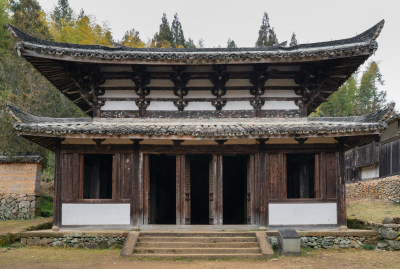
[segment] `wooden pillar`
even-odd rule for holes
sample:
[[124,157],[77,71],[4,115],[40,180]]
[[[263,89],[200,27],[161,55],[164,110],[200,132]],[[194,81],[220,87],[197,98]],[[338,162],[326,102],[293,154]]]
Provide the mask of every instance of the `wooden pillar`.
[[255,214],[254,205],[255,189],[256,191],[255,184],[255,155],[251,154],[249,157],[247,165],[247,224],[256,224],[255,221]]
[[212,201],[210,198],[210,221],[213,222],[209,224],[218,225],[223,225],[223,173],[222,171],[223,167],[222,163],[223,159],[222,155],[214,154],[212,162],[212,177],[213,181],[210,185],[210,196],[212,196]]
[[141,223],[139,223],[138,212],[139,206],[137,196],[138,198],[139,192],[139,176],[140,178],[139,171],[139,141],[134,141],[133,148],[132,147],[133,155],[133,177],[129,180],[131,180],[130,189],[130,214],[131,218],[130,222],[132,226],[137,226]]
[[57,231],[62,224],[61,221],[62,212],[61,189],[61,141],[57,141],[56,143],[55,150],[55,165],[54,186],[54,192],[53,215],[53,229]]
[[258,224],[261,225],[268,225],[268,205],[269,207],[268,198],[268,183],[266,175],[266,154],[262,151],[258,153],[257,154],[257,169],[256,171],[258,179],[257,178],[258,183],[259,184],[255,186],[259,188],[258,192],[259,214]]
[[186,155],[177,155],[176,158],[176,225],[187,225],[191,223],[191,214],[190,210],[191,204],[191,189],[190,166],[190,161]]
[[337,166],[337,185],[336,189],[337,193],[336,198],[337,196],[337,205],[338,221],[338,225],[342,226],[346,226],[347,224],[346,209],[346,204],[345,197],[346,193],[345,178],[345,165],[344,148],[344,144],[342,140],[339,141],[339,145],[340,151],[336,154]]

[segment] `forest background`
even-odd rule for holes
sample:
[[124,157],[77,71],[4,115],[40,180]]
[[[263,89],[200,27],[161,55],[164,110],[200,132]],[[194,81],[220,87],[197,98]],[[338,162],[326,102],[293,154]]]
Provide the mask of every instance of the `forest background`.
[[[164,48],[204,48],[204,40],[200,39],[196,42],[185,35],[177,13],[170,24],[165,12],[162,16],[159,31],[154,34],[153,38],[143,41],[138,30],[132,27],[127,29],[126,33],[119,39],[112,36],[110,27],[105,23],[99,24],[94,15],[86,14],[84,10],[76,11],[70,7],[68,0],[60,0],[52,11],[45,14],[37,0],[0,0],[0,155],[39,154],[45,158],[45,166],[44,175],[52,179],[54,159],[53,153],[18,136],[13,129],[13,121],[6,110],[6,104],[9,103],[29,113],[40,116],[59,117],[80,117],[85,116],[82,111],[55,88],[28,63],[22,58],[18,56],[13,47],[13,42],[6,25],[10,23],[25,32],[36,37],[52,41],[81,44],[92,44],[110,46],[122,45],[135,48],[151,47]],[[384,82],[378,63],[371,61],[363,72],[356,72],[310,116],[314,117],[327,116],[348,116],[368,114],[383,108],[388,104],[385,90],[381,89]],[[266,47],[279,44],[278,38],[273,28],[270,24],[267,12],[265,12],[261,20],[260,29],[253,29],[254,33],[255,47]],[[228,39],[225,47],[232,48],[237,47],[235,40]],[[293,31],[289,46],[297,46],[297,41],[296,35]]]

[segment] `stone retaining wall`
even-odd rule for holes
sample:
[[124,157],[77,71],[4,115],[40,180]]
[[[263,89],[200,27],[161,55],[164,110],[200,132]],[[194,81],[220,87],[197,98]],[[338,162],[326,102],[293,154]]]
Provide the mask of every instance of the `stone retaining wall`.
[[372,223],[374,224],[368,224],[377,232],[379,241],[377,245],[378,249],[395,250],[400,250],[400,224],[378,224]]
[[400,175],[390,177],[358,182],[354,183],[346,183],[346,195],[347,199],[359,199],[370,198],[393,202],[400,202]]
[[[315,249],[319,249],[324,248],[322,249],[355,248],[359,248],[366,244],[370,244],[375,245],[377,244],[377,235],[368,234],[362,235],[362,234],[351,236],[336,235],[318,236],[314,236],[310,235],[304,236],[299,231],[301,247],[307,247]],[[273,248],[276,248],[278,244],[277,236],[267,236]]]
[[25,246],[34,246],[57,247],[87,248],[91,249],[106,248],[122,248],[128,233],[126,232],[106,233],[108,232],[65,232],[67,233],[59,232],[26,232],[21,235],[21,244]]
[[37,213],[40,212],[40,197],[33,194],[2,193],[0,193],[0,221],[5,220],[29,219],[34,218]]

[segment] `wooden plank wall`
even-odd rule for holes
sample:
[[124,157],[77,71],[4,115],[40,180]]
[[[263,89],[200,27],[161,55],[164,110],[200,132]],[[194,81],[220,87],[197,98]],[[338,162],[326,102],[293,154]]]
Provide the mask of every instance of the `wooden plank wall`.
[[130,199],[131,187],[131,183],[134,176],[134,153],[115,153],[113,159],[113,172],[116,175],[113,175],[112,192],[112,199]]
[[84,186],[80,182],[80,158],[79,154],[75,153],[62,153],[61,156],[61,198],[63,201],[67,200],[67,201],[80,199],[83,198],[83,189],[80,188]]
[[316,198],[324,199],[329,198],[337,198],[337,182],[340,176],[339,173],[339,164],[338,162],[339,156],[337,152],[322,152],[316,155],[316,169],[315,186],[318,186],[318,190],[316,187]]
[[400,138],[393,141],[388,142],[384,144],[381,144],[380,149],[379,156],[380,154],[379,171],[379,176],[381,177],[385,177],[393,175],[400,174]]

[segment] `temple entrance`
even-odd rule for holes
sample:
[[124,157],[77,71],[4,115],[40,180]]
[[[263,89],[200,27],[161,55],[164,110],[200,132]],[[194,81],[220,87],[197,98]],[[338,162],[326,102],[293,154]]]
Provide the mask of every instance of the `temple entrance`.
[[175,155],[149,155],[150,167],[150,183],[149,206],[149,224],[175,224],[176,220],[176,159]]
[[191,203],[190,207],[191,217],[191,224],[209,224],[209,176],[210,164],[211,156],[207,155],[191,155],[187,157],[190,164],[191,196]]
[[247,190],[247,165],[248,159],[246,155],[237,155],[233,156],[223,156],[223,224],[247,224],[246,218],[247,200],[246,196]]

